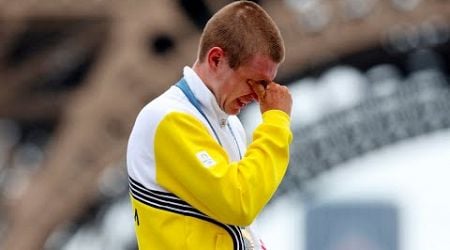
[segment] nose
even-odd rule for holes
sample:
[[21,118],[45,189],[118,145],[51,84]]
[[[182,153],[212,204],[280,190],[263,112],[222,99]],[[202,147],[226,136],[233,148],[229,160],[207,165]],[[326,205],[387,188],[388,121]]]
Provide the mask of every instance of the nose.
[[246,97],[248,96],[249,99],[252,99],[248,101],[251,101],[257,100],[257,95],[254,91],[250,86],[249,84],[248,87],[249,93]]

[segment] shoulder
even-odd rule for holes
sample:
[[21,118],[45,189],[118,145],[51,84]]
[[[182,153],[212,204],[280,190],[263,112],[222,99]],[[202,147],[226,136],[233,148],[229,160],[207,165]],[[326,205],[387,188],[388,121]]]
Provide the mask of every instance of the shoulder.
[[182,91],[178,88],[172,85],[168,90],[144,106],[139,113],[136,119],[135,126],[139,124],[144,124],[145,127],[150,128],[154,128],[168,115],[175,112],[178,113],[187,113],[185,114],[196,116],[195,108],[193,108],[188,99],[184,96]]

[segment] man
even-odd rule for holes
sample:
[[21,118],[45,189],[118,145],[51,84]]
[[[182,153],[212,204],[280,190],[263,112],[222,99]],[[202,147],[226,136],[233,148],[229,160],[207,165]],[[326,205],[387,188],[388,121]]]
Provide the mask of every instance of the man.
[[[275,192],[285,173],[288,164],[289,150],[292,134],[289,127],[292,99],[287,88],[274,82],[279,63],[284,59],[284,47],[282,38],[274,22],[262,8],[250,1],[238,1],[230,4],[218,11],[207,23],[200,40],[198,57],[192,68],[184,67],[184,77],[176,84],[144,107],[138,116],[129,139],[127,161],[132,205],[139,248],[168,250],[175,249],[192,250],[213,249],[265,249],[264,245],[251,229],[250,225]],[[262,124],[254,131],[253,139],[247,148],[244,129],[236,116],[244,106],[255,100],[259,102],[263,120]]]

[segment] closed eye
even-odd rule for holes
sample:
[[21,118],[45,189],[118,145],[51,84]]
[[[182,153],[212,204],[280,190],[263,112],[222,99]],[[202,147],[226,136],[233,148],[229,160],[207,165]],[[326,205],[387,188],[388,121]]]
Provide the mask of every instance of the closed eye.
[[265,87],[263,88],[266,88],[269,83],[269,81],[265,80],[261,80],[257,82]]

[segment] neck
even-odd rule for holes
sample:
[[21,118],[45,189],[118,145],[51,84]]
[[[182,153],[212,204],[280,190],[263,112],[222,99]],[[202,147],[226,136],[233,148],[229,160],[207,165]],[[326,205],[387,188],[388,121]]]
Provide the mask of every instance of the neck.
[[192,68],[210,91],[215,95],[215,92],[214,81],[211,77],[205,64],[201,63],[197,60],[192,67]]

